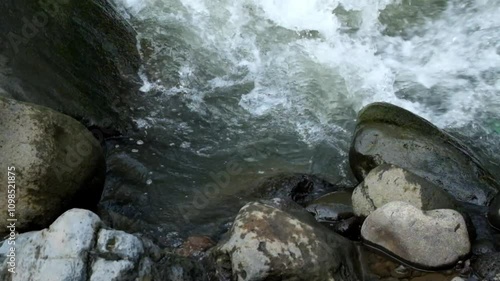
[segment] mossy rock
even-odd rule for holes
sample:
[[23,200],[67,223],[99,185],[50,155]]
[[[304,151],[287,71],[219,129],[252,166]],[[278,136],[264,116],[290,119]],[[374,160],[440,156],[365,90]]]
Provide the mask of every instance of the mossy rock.
[[[103,154],[100,144],[84,126],[72,118],[45,107],[28,104],[0,97],[0,143],[1,167],[0,180],[4,185],[10,180],[12,187],[0,189],[0,220],[5,221],[9,219],[7,195],[15,190],[15,210],[13,218],[17,219],[16,231],[24,231],[45,228],[66,210],[76,207],[83,208],[90,208],[95,207],[101,197],[105,174],[105,163]],[[11,175],[7,175],[8,167],[15,167],[10,169]],[[1,229],[0,234],[4,234],[8,229]]]

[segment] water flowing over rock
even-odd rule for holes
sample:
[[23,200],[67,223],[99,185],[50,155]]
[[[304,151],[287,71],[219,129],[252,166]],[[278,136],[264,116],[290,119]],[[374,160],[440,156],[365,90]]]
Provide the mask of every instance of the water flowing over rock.
[[[0,2],[0,10],[5,11],[0,17],[0,82],[0,95],[53,108],[71,116],[104,127],[122,128],[126,126],[129,108],[125,107],[126,101],[132,97],[138,89],[140,80],[137,75],[139,68],[140,60],[136,47],[135,31],[121,17],[115,10],[110,1],[98,0],[83,1],[66,0],[33,1],[29,0],[8,0]],[[119,111],[124,111],[122,116],[117,115]]]
[[392,201],[403,201],[423,210],[444,209],[455,209],[456,205],[455,200],[448,194],[439,187],[428,181],[399,167],[387,164],[383,164],[374,169],[369,173],[361,184],[354,190],[352,200],[355,213],[362,216],[367,216],[380,207]]
[[453,266],[462,258],[468,255],[471,250],[471,246],[465,221],[461,214],[453,210],[444,209],[427,211],[425,212],[405,202],[396,201],[387,204],[376,210],[365,220],[361,230],[362,237],[369,245],[416,267],[427,270],[439,269]]
[[85,281],[89,280],[96,281],[151,280],[150,259],[145,254],[144,245],[140,239],[132,235],[120,231],[104,229],[101,221],[98,216],[89,211],[80,209],[72,209],[60,216],[49,228],[39,231],[20,234],[15,241],[16,253],[16,274],[11,274],[7,270],[10,259],[7,255],[10,247],[7,239],[0,244],[0,280],[23,281],[63,281],[70,280]]
[[286,280],[290,278],[294,280],[347,280],[360,280],[354,264],[357,260],[355,251],[351,242],[328,230],[314,221],[313,217],[306,213],[298,216],[284,211],[272,203],[262,203],[254,202],[246,205],[241,209],[226,240],[222,241],[211,251],[219,267],[218,273],[229,279],[231,275],[233,280]]
[[[45,107],[28,104],[0,97],[0,153],[4,165],[13,167],[11,176],[14,175],[15,197],[16,202],[14,216],[17,220],[17,231],[23,231],[46,227],[68,208],[77,207],[88,208],[95,207],[99,201],[104,183],[105,166],[104,159],[100,144],[84,126],[72,118]],[[8,215],[7,188],[1,188],[0,193],[0,220],[6,221]],[[0,180],[3,184],[8,182],[8,173],[1,172]],[[0,235],[7,230],[1,229]]]
[[439,129],[424,119],[406,110],[387,103],[374,103],[364,108],[358,115],[358,120],[349,155],[351,167],[358,180],[362,181],[370,171],[379,165],[386,163],[396,165],[417,175],[441,187],[460,201],[483,205],[487,204],[499,189],[499,185],[490,173],[483,168],[481,162],[471,151],[455,138]]

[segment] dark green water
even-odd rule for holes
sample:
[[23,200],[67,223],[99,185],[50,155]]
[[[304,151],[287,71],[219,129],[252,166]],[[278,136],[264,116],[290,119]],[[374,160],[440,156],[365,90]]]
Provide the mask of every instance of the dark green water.
[[139,47],[143,62],[142,76],[144,80],[140,99],[130,107],[138,129],[124,138],[108,141],[109,160],[107,189],[103,202],[104,209],[124,217],[115,220],[120,227],[141,231],[151,231],[166,241],[174,237],[190,234],[216,234],[245,201],[261,196],[253,189],[259,179],[281,173],[310,173],[347,185],[355,184],[348,169],[347,154],[357,111],[370,102],[385,101],[404,107],[428,119],[440,127],[458,134],[484,154],[492,169],[498,169],[500,128],[500,3],[493,1],[408,1],[372,0],[356,1],[244,0],[240,1],[170,0],[117,0],[117,4],[138,32]]

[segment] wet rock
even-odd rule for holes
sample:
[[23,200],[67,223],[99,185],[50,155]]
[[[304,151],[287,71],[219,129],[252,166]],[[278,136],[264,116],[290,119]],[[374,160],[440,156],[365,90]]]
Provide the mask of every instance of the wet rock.
[[215,243],[209,237],[205,236],[190,236],[177,251],[177,255],[178,254],[185,257],[194,256],[199,256],[199,255],[215,245]]
[[436,281],[440,280],[445,281],[449,281],[459,274],[453,270],[449,270],[437,272],[420,271],[414,268],[408,266],[402,265],[394,259],[365,247],[361,251],[362,258],[368,266],[371,274],[369,278],[363,280],[368,280],[395,281],[402,280],[406,281],[421,280]]
[[490,204],[488,214],[488,220],[491,226],[495,228],[496,230],[500,231],[500,192],[493,200]]
[[424,119],[408,111],[393,105],[385,103],[375,103],[366,107],[359,113],[357,126],[354,135],[349,157],[351,167],[358,180],[362,181],[373,168],[385,163],[393,164],[411,172],[441,187],[458,200],[485,206],[499,189],[499,185],[490,173],[484,169],[482,163],[468,148],[455,138],[436,127]]
[[354,241],[358,241],[361,239],[360,232],[363,221],[363,218],[354,216],[349,218],[334,222],[321,222],[321,224],[342,236]]
[[472,253],[477,256],[483,255],[491,253],[496,252],[496,246],[492,241],[484,239],[479,239],[475,241],[474,241],[472,245]]
[[247,204],[241,209],[227,238],[219,243],[211,252],[218,266],[218,273],[222,276],[232,276],[232,280],[287,280],[291,277],[295,280],[360,280],[356,267],[353,263],[357,260],[355,250],[351,242],[326,229],[320,225],[307,213],[303,216],[299,214],[297,209],[293,210],[293,206],[283,204],[278,200],[274,202],[260,203],[256,202]]
[[314,215],[317,221],[322,222],[328,222],[337,221],[349,218],[355,215],[354,214],[351,198],[352,196],[352,191],[337,191],[324,195],[310,203],[306,208],[306,210]]
[[487,281],[496,281],[500,280],[500,253],[496,252],[498,253],[493,253],[484,255],[479,257],[473,262],[472,266],[475,272],[482,280]]
[[198,260],[173,254],[167,254],[160,261],[154,264],[153,269],[153,276],[151,281],[161,280],[178,281],[194,281],[231,280],[229,279],[218,279],[209,277],[211,272],[207,272],[204,260]]
[[124,129],[129,126],[130,111],[127,105],[131,102],[140,86],[140,80],[137,74],[141,63],[136,44],[136,35],[133,29],[114,8],[110,1],[97,1],[53,0],[47,1],[8,0],[0,2],[0,10],[4,11],[0,17],[0,60],[5,59],[3,68],[10,74],[6,78],[0,74],[0,89],[4,89],[6,96],[19,100],[49,107],[81,120],[104,127]]
[[272,198],[291,199],[295,202],[303,206],[306,205],[319,196],[341,189],[341,187],[332,184],[322,179],[312,175],[290,174],[283,174],[263,179],[256,183],[255,189],[251,188],[248,190],[256,190],[260,194],[264,194],[265,196],[259,199],[265,199],[267,200]]
[[403,201],[423,210],[444,209],[453,209],[456,207],[455,200],[448,194],[439,187],[428,181],[414,174],[396,166],[388,164],[383,164],[370,171],[361,184],[354,190],[352,198],[354,211],[358,216],[367,216],[378,208],[392,201]]
[[104,225],[97,215],[89,211],[80,209],[73,209],[64,213],[47,229],[39,231],[20,234],[15,241],[16,253],[16,274],[10,274],[9,269],[9,250],[11,246],[8,239],[0,243],[0,280],[21,281],[43,281],[47,280],[56,281],[74,280],[79,281],[112,281],[133,280],[146,281],[151,274],[152,264],[149,253],[144,250],[143,244],[140,239],[133,235],[120,231],[104,229]]
[[453,266],[461,259],[469,254],[471,247],[465,221],[459,212],[445,209],[427,211],[425,212],[407,203],[396,201],[387,204],[378,209],[368,216],[361,229],[361,235],[367,244],[413,266],[426,270],[434,270]]
[[351,200],[352,194],[352,190],[345,190],[341,191],[333,192],[320,197],[309,204],[306,209],[309,213],[313,214],[316,220],[330,229],[343,236],[351,240],[359,240],[360,236],[360,231],[363,220],[357,216],[355,218]]
[[[54,111],[48,108],[20,102],[0,97],[0,152],[6,168],[11,167],[12,174],[0,173],[0,181],[4,183],[11,181],[16,188],[15,193],[16,208],[14,216],[18,221],[16,226],[18,231],[23,231],[46,227],[65,211],[71,207],[92,208],[96,206],[100,198],[104,182],[105,170],[104,157],[99,143],[85,127],[72,118]],[[1,188],[0,193],[0,220],[6,221],[8,203],[13,203],[7,201],[8,188]],[[5,234],[5,228],[0,230],[0,234]]]

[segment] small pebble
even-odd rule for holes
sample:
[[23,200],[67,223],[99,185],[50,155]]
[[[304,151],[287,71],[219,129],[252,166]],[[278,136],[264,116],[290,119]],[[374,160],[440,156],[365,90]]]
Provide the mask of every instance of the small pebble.
[[141,140],[138,140],[137,143],[137,145],[142,145],[145,143]]
[[152,180],[150,179],[149,178],[146,182],[147,185],[151,185],[152,184]]
[[119,148],[120,146],[119,145],[115,145],[115,148]]
[[131,151],[134,153],[138,153],[140,151],[137,149],[132,149]]

